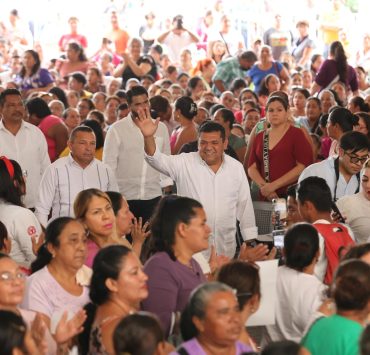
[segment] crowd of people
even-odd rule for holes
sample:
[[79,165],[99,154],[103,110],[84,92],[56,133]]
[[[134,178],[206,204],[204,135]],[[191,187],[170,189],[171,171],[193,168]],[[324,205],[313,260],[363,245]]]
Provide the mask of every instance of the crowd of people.
[[[133,355],[198,354],[370,355],[370,267],[370,86],[367,76],[370,48],[362,57],[364,65],[350,66],[345,46],[334,26],[325,53],[315,54],[307,20],[297,21],[299,36],[291,52],[287,52],[290,32],[280,27],[280,17],[248,51],[240,35],[229,33],[230,19],[223,13],[219,38],[206,37],[212,11],[206,13],[203,32],[186,29],[181,14],[174,17],[170,28],[155,38],[150,26],[154,13],[147,15],[148,23],[136,38],[120,28],[116,11],[111,14],[112,32],[102,40],[102,48],[90,58],[86,57],[87,38],[78,32],[78,18],[69,18],[70,32],[59,39],[60,56],[46,68],[38,50],[21,39],[18,47],[10,36],[5,42],[8,70],[0,75],[0,346],[2,354],[129,354]],[[258,340],[246,322],[257,312],[264,297],[259,264],[278,258],[274,324],[265,324]],[[267,227],[284,231],[283,246],[260,243],[261,228],[256,219],[260,204],[275,210]],[[191,48],[194,44],[204,50],[204,57],[193,63]],[[283,201],[283,207],[276,211],[277,201]],[[19,14],[13,9],[14,24]]]

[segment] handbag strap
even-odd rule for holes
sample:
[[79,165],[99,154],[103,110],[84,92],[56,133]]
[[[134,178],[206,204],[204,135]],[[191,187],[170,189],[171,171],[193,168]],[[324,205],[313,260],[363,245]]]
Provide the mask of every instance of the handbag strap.
[[269,170],[269,135],[267,130],[264,131],[263,142],[263,161],[265,177],[265,181],[268,182],[270,181]]

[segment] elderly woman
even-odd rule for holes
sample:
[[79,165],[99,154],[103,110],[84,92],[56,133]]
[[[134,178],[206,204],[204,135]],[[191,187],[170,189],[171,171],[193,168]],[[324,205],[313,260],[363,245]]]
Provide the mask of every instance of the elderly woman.
[[284,87],[288,87],[290,81],[289,74],[286,68],[279,62],[275,62],[272,56],[271,47],[266,45],[261,48],[260,58],[258,62],[254,64],[247,74],[253,83],[255,88],[255,91],[258,92],[261,86],[262,79],[269,74],[273,74],[277,75],[282,82]]
[[361,174],[361,188],[359,192],[353,195],[344,196],[337,201],[338,208],[346,218],[346,222],[351,228],[354,233],[356,241],[359,243],[367,242],[370,236],[370,160],[368,159],[364,165]]
[[83,285],[78,279],[77,274],[83,265],[86,257],[86,233],[81,223],[70,217],[61,217],[52,221],[48,226],[45,233],[45,241],[38,252],[37,259],[32,263],[31,267],[32,275],[28,278],[27,283],[25,297],[22,304],[22,308],[39,312],[48,327],[66,311],[72,314],[76,314],[89,300],[87,287]]
[[152,233],[152,255],[145,265],[145,271],[149,277],[148,285],[149,289],[149,298],[143,302],[143,309],[154,313],[159,317],[167,335],[171,333],[175,324],[176,315],[184,309],[190,293],[193,289],[206,280],[200,266],[193,257],[193,255],[208,248],[208,241],[210,229],[206,222],[206,216],[202,204],[190,198],[174,196],[167,196],[160,201],[153,218],[151,227]]
[[41,62],[39,56],[37,52],[33,50],[26,50],[23,56],[23,63],[20,71],[17,75],[15,80],[21,91],[24,97],[26,97],[34,92],[48,91],[52,87],[54,86],[54,80],[53,78],[47,69],[41,68]]
[[174,352],[170,355],[179,355],[185,353],[190,355],[207,354],[231,354],[239,355],[252,351],[251,347],[245,345],[238,340],[243,326],[238,301],[233,289],[226,285],[218,282],[211,282],[202,285],[195,289],[191,295],[182,317],[181,328],[183,337],[186,341]]

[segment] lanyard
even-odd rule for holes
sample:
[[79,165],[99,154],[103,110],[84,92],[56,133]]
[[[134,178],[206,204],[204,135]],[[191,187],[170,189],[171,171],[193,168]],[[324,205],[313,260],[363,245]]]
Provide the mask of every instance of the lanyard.
[[[334,167],[336,179],[336,182],[334,190],[334,202],[338,201],[337,200],[337,196],[336,198],[337,192],[337,187],[339,179],[340,174],[339,173],[339,157],[337,157],[334,161]],[[357,193],[359,192],[360,182],[360,173],[356,174],[356,175],[358,183],[357,189],[356,189],[355,193]]]
[[268,131],[266,130],[264,131],[263,142],[263,163],[264,167],[265,179],[266,182],[270,182],[269,171],[269,140]]

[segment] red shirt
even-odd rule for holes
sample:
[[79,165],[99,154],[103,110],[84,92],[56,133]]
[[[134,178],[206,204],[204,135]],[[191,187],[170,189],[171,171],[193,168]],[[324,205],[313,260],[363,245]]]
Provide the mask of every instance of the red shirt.
[[[270,182],[273,182],[294,168],[298,162],[304,165],[305,167],[313,163],[313,155],[312,148],[310,144],[301,129],[291,126],[272,150],[269,150],[269,172]],[[263,160],[263,141],[264,131],[257,134],[249,159],[248,166],[250,166],[256,163],[257,168],[264,179],[265,175]],[[284,197],[288,186],[293,184],[294,182],[280,188],[276,192],[279,196]]]

